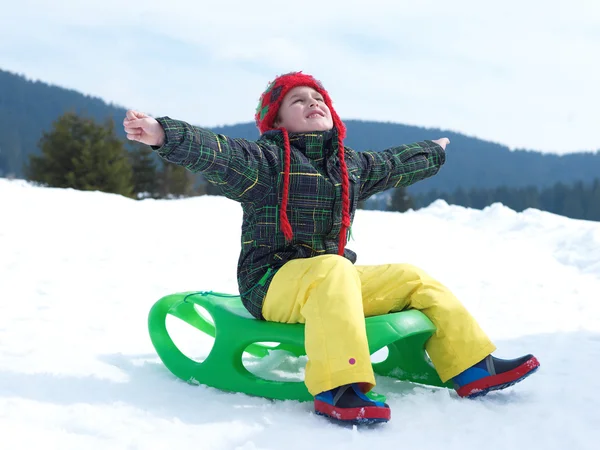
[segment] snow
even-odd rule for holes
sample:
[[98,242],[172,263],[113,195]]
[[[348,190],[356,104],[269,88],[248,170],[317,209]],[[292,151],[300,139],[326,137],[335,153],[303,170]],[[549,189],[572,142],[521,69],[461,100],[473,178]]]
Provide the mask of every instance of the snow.
[[[359,254],[358,264],[408,262],[420,266],[449,286],[462,300],[498,346],[497,357],[513,357],[532,352],[542,363],[539,371],[520,384],[475,400],[459,399],[454,392],[379,377],[376,391],[386,394],[392,410],[392,421],[378,427],[341,427],[313,414],[311,403],[281,402],[218,391],[210,387],[189,385],[173,376],[160,362],[149,339],[146,320],[149,309],[163,295],[181,291],[204,290],[237,293],[235,273],[239,248],[241,207],[228,199],[208,196],[179,200],[133,200],[105,193],[35,187],[23,181],[0,179],[0,449],[221,449],[258,450],[399,448],[404,449],[596,449],[600,440],[600,391],[596,385],[600,368],[600,223],[573,220],[533,209],[517,213],[497,203],[482,211],[453,206],[439,201],[422,210],[403,213],[359,211],[352,230],[354,239],[348,246]],[[168,323],[177,343],[190,355],[202,360],[211,349],[211,339],[174,320]],[[283,364],[301,371],[302,361],[270,356],[256,370],[266,372]]]

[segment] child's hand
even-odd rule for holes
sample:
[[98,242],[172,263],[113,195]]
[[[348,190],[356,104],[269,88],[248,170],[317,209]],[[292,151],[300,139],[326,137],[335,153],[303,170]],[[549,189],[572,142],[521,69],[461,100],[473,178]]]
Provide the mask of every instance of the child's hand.
[[126,113],[126,117],[123,122],[124,129],[127,134],[127,139],[137,141],[148,145],[161,147],[164,143],[165,139],[165,134],[163,129],[159,122],[152,118],[140,112],[129,110]]
[[450,143],[449,139],[447,138],[439,138],[441,139],[433,140],[431,141],[439,145],[445,150],[447,145]]

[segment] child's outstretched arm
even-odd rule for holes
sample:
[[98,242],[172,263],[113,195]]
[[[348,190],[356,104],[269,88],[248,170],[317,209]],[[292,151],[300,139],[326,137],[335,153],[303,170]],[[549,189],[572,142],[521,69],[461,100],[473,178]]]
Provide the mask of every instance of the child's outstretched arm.
[[353,156],[359,159],[359,165],[361,168],[359,201],[364,200],[375,194],[395,187],[408,186],[436,174],[445,161],[445,148],[449,141],[446,137],[436,140],[428,140],[392,148],[379,152],[355,152]]
[[136,111],[128,111],[123,123],[128,139],[137,141],[152,146],[163,159],[186,168],[194,173],[201,172],[209,182],[220,187],[224,195],[234,200],[245,202],[250,202],[264,197],[274,184],[275,171],[278,166],[276,162],[277,155],[253,142],[241,139],[232,139],[192,125],[165,117],[155,119]]

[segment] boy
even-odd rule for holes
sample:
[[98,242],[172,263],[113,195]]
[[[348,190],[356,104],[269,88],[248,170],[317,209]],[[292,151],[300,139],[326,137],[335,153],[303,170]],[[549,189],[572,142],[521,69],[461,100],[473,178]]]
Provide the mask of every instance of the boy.
[[359,201],[390,188],[409,185],[436,174],[445,161],[446,138],[403,145],[380,152],[356,152],[343,146],[346,128],[334,109],[328,93],[316,79],[299,71],[277,77],[261,96],[254,118],[262,136],[255,142],[230,138],[166,117],[155,119],[134,111],[128,111],[124,123],[128,138],[151,145],[162,158],[196,172],[202,172],[208,181],[220,187],[224,195],[241,203],[243,210],[242,247],[238,265],[238,282],[244,306],[258,319],[288,323],[305,323],[305,341],[308,360],[305,375],[306,388],[315,396],[315,412],[333,419],[350,422],[386,422],[391,416],[389,405],[368,399],[365,395],[375,384],[363,318],[411,308],[421,310],[436,325],[437,331],[427,342],[426,349],[442,381],[453,380],[459,397],[473,397],[512,385],[535,371],[540,364],[531,354],[512,360],[501,360],[490,355],[496,348],[461,303],[447,288],[416,267],[406,264],[392,264],[377,266],[355,266],[356,254],[346,247],[347,235]]

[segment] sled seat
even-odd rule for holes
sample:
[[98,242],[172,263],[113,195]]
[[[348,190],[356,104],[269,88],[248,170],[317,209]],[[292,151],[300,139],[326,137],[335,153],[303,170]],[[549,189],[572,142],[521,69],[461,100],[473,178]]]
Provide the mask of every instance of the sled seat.
[[[151,341],[164,365],[176,376],[189,383],[206,385],[223,390],[274,399],[308,401],[313,399],[303,381],[274,381],[258,377],[245,368],[242,361],[244,351],[260,359],[276,350],[283,350],[297,357],[306,355],[304,344],[304,325],[275,323],[255,319],[244,307],[239,296],[213,292],[182,292],[165,296],[156,302],[149,312],[148,323]],[[383,361],[372,364],[376,374],[433,386],[451,386],[442,383],[425,352],[425,343],[435,331],[435,325],[423,314],[415,309],[401,312],[366,318],[367,337],[371,354],[383,348],[388,347],[388,355]],[[197,362],[184,355],[174,343],[166,328],[166,319],[169,313],[216,339],[205,361]],[[199,313],[194,304],[204,308],[210,315],[212,320]],[[276,347],[261,343],[279,343]]]

